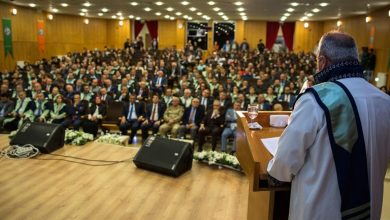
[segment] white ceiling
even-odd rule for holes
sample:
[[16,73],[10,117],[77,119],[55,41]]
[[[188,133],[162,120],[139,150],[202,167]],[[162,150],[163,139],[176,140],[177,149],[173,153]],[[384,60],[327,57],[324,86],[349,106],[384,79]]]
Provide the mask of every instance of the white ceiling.
[[[218,13],[222,12],[227,16],[229,20],[243,19],[236,8],[243,7],[248,20],[280,20],[288,8],[294,9],[286,19],[288,21],[295,21],[301,19],[305,14],[309,13],[314,14],[310,17],[306,17],[308,21],[313,20],[322,20],[335,19],[352,15],[365,14],[370,11],[386,6],[390,4],[390,0],[315,0],[305,1],[293,0],[289,1],[285,0],[240,0],[242,4],[240,7],[235,5],[236,0],[213,0],[216,4],[212,6],[208,4],[209,0],[187,0],[188,5],[181,4],[182,1],[168,0],[161,0],[164,4],[160,6],[155,4],[158,0],[154,1],[150,0],[110,0],[89,0],[92,6],[87,7],[82,4],[88,1],[84,0],[18,0],[10,1],[0,0],[2,1],[17,5],[27,6],[31,3],[36,4],[35,8],[38,10],[51,11],[55,8],[59,11],[55,13],[78,15],[82,9],[88,9],[85,16],[90,17],[112,18],[115,14],[119,20],[118,12],[122,13],[122,18],[127,19],[132,15],[141,19],[165,19],[164,16],[169,15],[174,19],[181,18],[185,15],[192,17],[192,20],[205,20],[202,16],[206,15],[213,20],[224,20]],[[102,13],[101,8],[106,8],[110,10],[99,17],[98,13]],[[319,5],[325,1],[329,6],[323,7]],[[300,4],[294,7],[290,4],[295,1]],[[62,7],[60,3],[67,3],[69,7]],[[165,9],[171,6],[174,10],[170,12]],[[312,12],[315,8],[320,9],[318,13]],[[134,1],[138,3],[135,7],[130,3]],[[195,7],[197,11],[191,11],[190,7]],[[147,7],[152,10],[148,12],[144,10]],[[214,7],[218,7],[220,11],[215,11]],[[160,16],[155,15],[156,12],[161,12]],[[180,11],[181,15],[175,15]],[[196,14],[202,12],[201,16]]]

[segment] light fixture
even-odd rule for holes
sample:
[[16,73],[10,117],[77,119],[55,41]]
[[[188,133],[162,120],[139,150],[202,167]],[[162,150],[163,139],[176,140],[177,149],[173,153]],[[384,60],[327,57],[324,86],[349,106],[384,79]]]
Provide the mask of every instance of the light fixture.
[[240,12],[239,15],[244,16],[247,14],[244,12]]
[[160,6],[164,4],[163,2],[159,1],[154,3],[159,6]]
[[319,4],[321,7],[325,7],[329,5],[329,3],[324,2]]
[[110,16],[114,19],[116,19],[118,17],[115,15]]
[[12,15],[17,15],[17,9],[16,8],[12,8],[10,11]]
[[195,13],[199,16],[200,16],[204,13],[200,12]]
[[243,2],[238,1],[234,3],[235,5],[239,6],[243,5]]
[[214,1],[210,1],[209,0],[208,5],[215,5],[215,2]]
[[304,21],[307,20],[308,17],[306,16],[304,16],[300,18],[300,21]]
[[198,10],[194,7],[189,8],[190,11],[194,11]]
[[89,19],[84,19],[84,23],[87,24],[89,24]]
[[189,16],[188,15],[184,15],[183,18],[188,19]]
[[166,8],[166,10],[170,12],[174,10],[174,8],[170,7]]
[[370,16],[366,16],[365,20],[367,24],[368,23],[372,21],[372,17]]
[[247,16],[242,16],[242,20],[248,20]]
[[55,13],[57,13],[59,10],[56,8],[52,8],[51,11]]
[[221,10],[220,9],[219,7],[216,7],[212,9],[217,12]]
[[175,19],[175,17],[171,17],[168,19],[173,20]]
[[152,10],[151,8],[147,7],[143,9],[148,12]]
[[165,15],[164,18],[169,19],[171,17],[169,15]]
[[123,26],[123,22],[124,24],[123,20],[120,20],[119,22],[119,26]]
[[92,4],[91,3],[87,1],[88,2],[83,3],[82,5],[86,7],[90,7]]
[[54,16],[53,15],[49,13],[47,16],[48,20],[53,20]]
[[88,12],[88,9],[82,8],[81,11],[84,12]]
[[98,12],[98,16],[103,16],[104,14],[100,12],[99,14]]
[[116,15],[118,16],[122,16],[122,12],[117,12]]
[[315,13],[319,12],[320,10],[318,8],[314,8],[312,11]]
[[294,7],[295,7],[299,5],[299,3],[295,2],[290,3],[290,5]]
[[80,12],[79,15],[81,16],[85,16],[86,14],[84,12]]
[[388,12],[388,16],[390,17],[390,9]]
[[161,16],[161,12],[156,12],[155,15],[157,16]]
[[36,7],[36,4],[32,3],[27,4],[31,7]]
[[131,19],[135,18],[134,17],[134,15],[129,15],[128,17]]
[[59,4],[63,7],[68,7],[70,5],[66,3],[64,3]]
[[101,11],[106,13],[107,12],[110,10],[106,8],[102,8]]
[[311,13],[307,13],[306,16],[311,17],[314,15]]
[[139,17],[134,18],[137,20],[141,20],[141,18]]
[[129,3],[133,6],[137,6],[138,4],[138,2],[131,2]]
[[222,12],[218,12],[218,15],[223,16],[225,14]]
[[290,13],[284,13],[283,15],[287,17],[291,15]]
[[120,19],[118,20],[124,20],[124,17],[122,16],[118,18]]
[[338,20],[336,24],[337,27],[340,27],[342,25],[342,21]]
[[194,19],[191,17],[186,18],[189,20],[190,20]]
[[236,10],[240,12],[244,11],[246,10],[242,7],[241,7]]
[[280,20],[283,21],[284,21],[288,18],[286,16],[282,16]]
[[181,14],[183,13],[179,12],[174,13],[178,16],[183,15]]
[[304,27],[306,30],[309,26],[309,23],[307,22],[304,23]]
[[296,10],[293,8],[289,8],[285,10],[289,11],[287,12],[292,12]]
[[181,4],[184,5],[188,5],[190,3],[187,1],[182,1]]

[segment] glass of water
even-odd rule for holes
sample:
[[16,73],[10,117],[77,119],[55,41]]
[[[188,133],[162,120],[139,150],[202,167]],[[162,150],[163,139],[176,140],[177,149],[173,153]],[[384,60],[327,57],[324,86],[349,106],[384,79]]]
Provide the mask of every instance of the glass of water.
[[251,126],[252,124],[253,126],[253,119],[255,119],[257,117],[258,113],[258,105],[256,104],[251,104],[249,105],[248,106],[248,115],[251,120],[249,126],[250,128]]

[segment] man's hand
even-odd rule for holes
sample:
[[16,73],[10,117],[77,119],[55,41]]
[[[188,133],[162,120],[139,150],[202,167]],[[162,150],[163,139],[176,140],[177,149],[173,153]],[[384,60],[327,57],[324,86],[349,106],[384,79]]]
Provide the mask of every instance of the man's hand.
[[125,124],[126,121],[125,117],[122,117],[121,120],[120,124],[121,122],[121,124]]
[[204,124],[201,124],[199,130],[205,130],[205,128]]

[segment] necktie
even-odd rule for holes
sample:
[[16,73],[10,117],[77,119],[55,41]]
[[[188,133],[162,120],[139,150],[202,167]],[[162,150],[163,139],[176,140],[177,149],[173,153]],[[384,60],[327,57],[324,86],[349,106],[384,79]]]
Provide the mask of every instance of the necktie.
[[155,121],[156,108],[156,104],[153,104],[153,108],[151,118],[152,121]]
[[191,124],[195,122],[194,121],[195,111],[196,111],[193,107],[190,114],[190,122]]
[[40,116],[42,111],[41,109],[42,105],[42,103],[43,102],[39,101],[38,110],[38,114],[36,115]]
[[133,104],[130,104],[130,109],[128,117],[129,122],[132,118],[133,108]]

